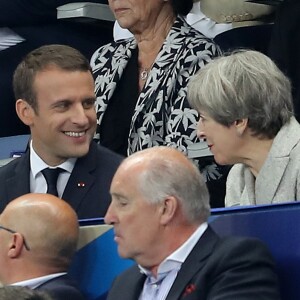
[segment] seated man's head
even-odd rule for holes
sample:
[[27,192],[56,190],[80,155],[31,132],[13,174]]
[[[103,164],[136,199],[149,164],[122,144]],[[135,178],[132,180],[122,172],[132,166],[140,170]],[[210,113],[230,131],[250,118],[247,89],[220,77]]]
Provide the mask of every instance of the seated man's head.
[[30,52],[18,66],[15,72],[13,80],[13,84],[16,101],[16,110],[18,115],[22,122],[30,127],[32,138],[33,148],[42,159],[49,165],[55,166],[63,162],[70,157],[79,157],[83,156],[87,153],[96,128],[96,114],[94,104],[95,100],[94,87],[94,82],[90,68],[89,61],[77,50],[68,46],[60,45],[47,45]]
[[8,204],[0,216],[0,282],[7,284],[30,279],[55,273],[66,272],[70,264],[77,245],[79,230],[77,216],[68,203],[54,196],[47,194],[26,194],[14,200]]
[[136,153],[125,159],[114,176],[110,189],[112,201],[105,217],[105,223],[114,225],[115,239],[118,244],[118,251],[121,256],[135,259],[141,266],[152,268],[156,266],[172,252],[180,246],[196,229],[202,223],[206,221],[210,211],[208,191],[204,180],[196,166],[178,150],[166,147],[154,147]]

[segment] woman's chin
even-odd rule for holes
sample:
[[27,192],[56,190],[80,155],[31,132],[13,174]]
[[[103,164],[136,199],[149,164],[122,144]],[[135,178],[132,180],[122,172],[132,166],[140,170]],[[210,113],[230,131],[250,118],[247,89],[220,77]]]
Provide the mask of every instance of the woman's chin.
[[233,164],[229,162],[228,159],[227,159],[224,157],[216,155],[214,155],[214,158],[217,164],[222,165],[226,165]]

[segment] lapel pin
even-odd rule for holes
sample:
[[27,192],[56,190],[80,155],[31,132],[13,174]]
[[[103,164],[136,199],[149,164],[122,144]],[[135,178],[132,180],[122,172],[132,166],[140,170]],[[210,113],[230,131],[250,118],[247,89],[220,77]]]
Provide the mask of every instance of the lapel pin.
[[78,182],[77,185],[78,188],[82,188],[85,187],[85,183],[83,182]]

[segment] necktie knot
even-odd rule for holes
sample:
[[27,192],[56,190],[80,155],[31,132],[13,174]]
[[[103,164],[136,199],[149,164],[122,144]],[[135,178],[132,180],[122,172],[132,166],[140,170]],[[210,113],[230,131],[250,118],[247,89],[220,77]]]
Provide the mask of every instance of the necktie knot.
[[47,183],[47,193],[50,194],[57,196],[58,196],[57,187],[57,180],[60,172],[62,171],[61,168],[45,168],[45,169],[41,171]]

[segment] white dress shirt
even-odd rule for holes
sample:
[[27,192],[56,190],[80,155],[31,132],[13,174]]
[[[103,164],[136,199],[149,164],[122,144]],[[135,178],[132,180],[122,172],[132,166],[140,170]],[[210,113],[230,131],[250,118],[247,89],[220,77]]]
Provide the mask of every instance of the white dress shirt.
[[[30,174],[30,191],[33,193],[47,193],[47,184],[45,179],[41,171],[47,168],[54,168],[47,165],[38,155],[35,151],[32,146],[32,142],[30,142],[30,165],[31,169]],[[70,158],[64,162],[56,167],[58,167],[64,170],[59,175],[57,182],[57,186],[58,196],[61,198],[73,169],[75,165],[77,158]]]
[[66,272],[62,272],[60,273],[56,273],[39,277],[19,282],[17,282],[10,285],[15,286],[20,286],[27,287],[31,289],[34,289],[48,281],[57,277],[63,276],[63,275],[67,274]]
[[154,277],[152,273],[149,270],[139,266],[141,273],[147,275],[142,292],[138,300],[165,300],[176,278],[177,274],[181,267],[184,262],[195,246],[198,241],[206,230],[208,226],[206,222],[199,226],[197,230],[190,236],[188,240],[175,251],[171,254],[159,265],[157,273],[157,277]]

